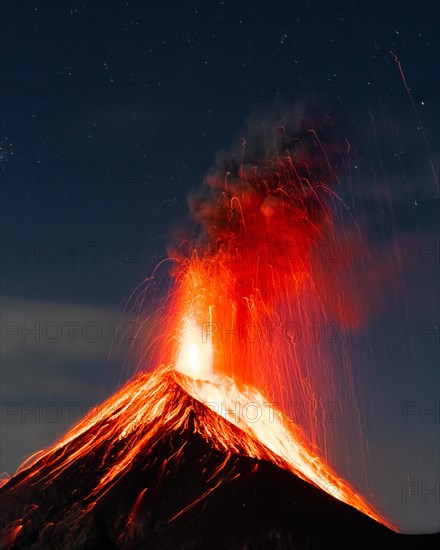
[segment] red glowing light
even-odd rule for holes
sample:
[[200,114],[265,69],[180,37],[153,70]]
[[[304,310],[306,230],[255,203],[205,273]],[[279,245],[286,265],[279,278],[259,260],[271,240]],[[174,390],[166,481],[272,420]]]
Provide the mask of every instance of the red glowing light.
[[[325,262],[325,243],[336,239],[329,202],[338,199],[332,186],[339,170],[332,152],[324,147],[317,128],[313,128],[294,139],[282,128],[275,153],[256,162],[241,162],[236,169],[224,170],[208,177],[205,193],[190,200],[191,211],[204,232],[186,255],[179,242],[173,255],[177,260],[174,272],[176,289],[170,300],[164,325],[168,337],[159,351],[158,369],[151,375],[141,374],[76,426],[51,448],[38,454],[22,466],[23,482],[44,471],[47,484],[82,457],[94,452],[104,440],[110,439],[130,443],[108,451],[102,458],[103,468],[90,495],[85,514],[129,468],[136,455],[154,444],[156,435],[165,424],[175,431],[186,422],[188,412],[177,402],[174,407],[164,406],[172,397],[167,389],[170,377],[189,394],[213,410],[195,427],[202,435],[215,438],[220,449],[269,460],[319,487],[385,525],[393,527],[327,464],[325,427],[317,421],[315,412],[305,415],[300,425],[288,418],[288,401],[293,394],[298,402],[321,401],[329,390],[335,391],[334,359],[317,346],[316,333],[323,318],[331,322],[330,312],[347,326],[357,326],[362,320],[362,305],[351,299],[349,289],[342,287],[345,266]],[[216,421],[219,414],[230,422],[231,431],[218,431]],[[338,242],[348,257],[353,241]],[[139,438],[134,435],[139,424],[144,427]],[[242,430],[242,440],[233,427]],[[39,465],[39,469],[29,469],[30,464]],[[236,415],[225,414],[231,410],[238,411]],[[331,286],[340,284],[336,292]]]

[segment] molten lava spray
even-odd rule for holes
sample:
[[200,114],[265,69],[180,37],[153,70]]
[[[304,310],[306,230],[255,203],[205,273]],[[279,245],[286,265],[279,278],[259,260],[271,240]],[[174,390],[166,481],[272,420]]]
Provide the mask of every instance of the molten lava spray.
[[[250,131],[250,137],[243,140],[239,154],[221,159],[207,178],[204,189],[189,199],[191,212],[200,229],[196,241],[177,237],[171,254],[177,261],[174,273],[176,288],[169,311],[168,326],[179,342],[169,345],[167,362],[189,377],[185,387],[189,393],[253,435],[279,456],[299,475],[388,526],[388,522],[363,501],[329,466],[330,461],[337,464],[347,446],[347,433],[327,434],[328,416],[342,395],[349,404],[356,437],[362,437],[361,419],[357,409],[353,371],[346,349],[330,344],[337,342],[337,327],[355,328],[363,323],[367,308],[356,296],[356,287],[348,284],[347,273],[358,269],[358,284],[368,284],[368,275],[352,262],[366,246],[356,230],[336,228],[331,212],[344,206],[334,190],[341,171],[350,161],[351,148],[347,141],[339,147],[328,118],[315,118],[313,127],[307,117],[296,117],[262,131]],[[191,378],[215,382],[216,392],[210,384],[188,384]],[[371,300],[367,307],[373,312],[375,306]],[[277,412],[271,421],[269,408]]]

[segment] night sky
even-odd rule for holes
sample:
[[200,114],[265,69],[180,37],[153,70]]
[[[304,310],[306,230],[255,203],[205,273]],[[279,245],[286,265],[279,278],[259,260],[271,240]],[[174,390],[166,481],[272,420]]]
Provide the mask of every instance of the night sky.
[[[2,1],[1,6],[1,115],[0,119],[2,399],[0,470],[12,473],[27,455],[52,442],[88,409],[108,395],[134,370],[129,358],[136,354],[128,334],[134,321],[124,309],[131,293],[166,255],[172,228],[188,219],[187,196],[201,185],[218,152],[235,146],[246,132],[247,118],[275,109],[288,110],[299,103],[314,106],[331,115],[340,134],[352,144],[357,153],[350,174],[343,174],[340,194],[352,202],[367,232],[377,262],[393,263],[384,251],[393,250],[406,268],[399,286],[406,300],[371,322],[362,339],[356,371],[362,384],[371,469],[370,494],[406,531],[438,531],[440,502],[438,334],[439,198],[437,187],[439,160],[439,7],[436,1],[369,2],[317,1],[313,2],[147,1]],[[399,58],[410,95],[392,51]],[[155,293],[166,293],[166,280]]]

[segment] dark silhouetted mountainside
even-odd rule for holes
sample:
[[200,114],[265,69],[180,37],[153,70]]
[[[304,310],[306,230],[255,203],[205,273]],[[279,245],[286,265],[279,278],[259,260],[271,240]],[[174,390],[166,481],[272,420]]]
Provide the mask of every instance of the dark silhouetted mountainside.
[[[437,547],[440,536],[409,536],[399,535],[272,463],[270,452],[239,429],[187,394],[178,383],[178,377],[167,373],[147,383],[142,394],[142,384],[149,379],[142,376],[114,397],[112,408],[104,407],[93,412],[94,422],[88,421],[61,445],[56,446],[14,477],[0,489],[1,529],[1,548],[52,549],[132,549],[141,548],[167,550],[244,549],[248,550],[293,549],[420,549]],[[260,458],[245,456],[249,443],[258,451]],[[121,431],[122,419],[127,419],[130,428]],[[129,389],[132,397],[125,397]]]

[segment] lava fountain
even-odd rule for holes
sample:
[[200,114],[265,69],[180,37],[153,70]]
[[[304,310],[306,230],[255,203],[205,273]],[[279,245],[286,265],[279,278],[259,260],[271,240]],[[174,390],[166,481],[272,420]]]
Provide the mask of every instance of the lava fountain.
[[[356,408],[353,373],[347,357],[336,357],[319,346],[319,330],[331,331],[336,322],[349,327],[361,325],[366,309],[343,279],[351,266],[349,260],[366,246],[358,234],[343,232],[339,241],[329,204],[339,199],[334,188],[350,149],[324,148],[322,138],[330,139],[331,126],[328,119],[321,119],[319,129],[309,126],[304,118],[294,132],[288,123],[277,127],[270,139],[257,135],[250,144],[243,140],[241,154],[236,161],[230,157],[207,176],[205,188],[188,200],[192,214],[201,229],[197,242],[179,241],[171,253],[177,261],[174,273],[176,288],[171,307],[177,346],[171,345],[168,363],[187,376],[183,380],[187,391],[269,448],[295,473],[391,528],[386,519],[372,509],[329,465],[325,422],[319,416],[319,407],[343,390],[349,397],[351,410],[361,438],[360,416]],[[338,242],[337,264],[328,262],[328,243]],[[299,422],[291,417],[292,404],[306,410]]]

